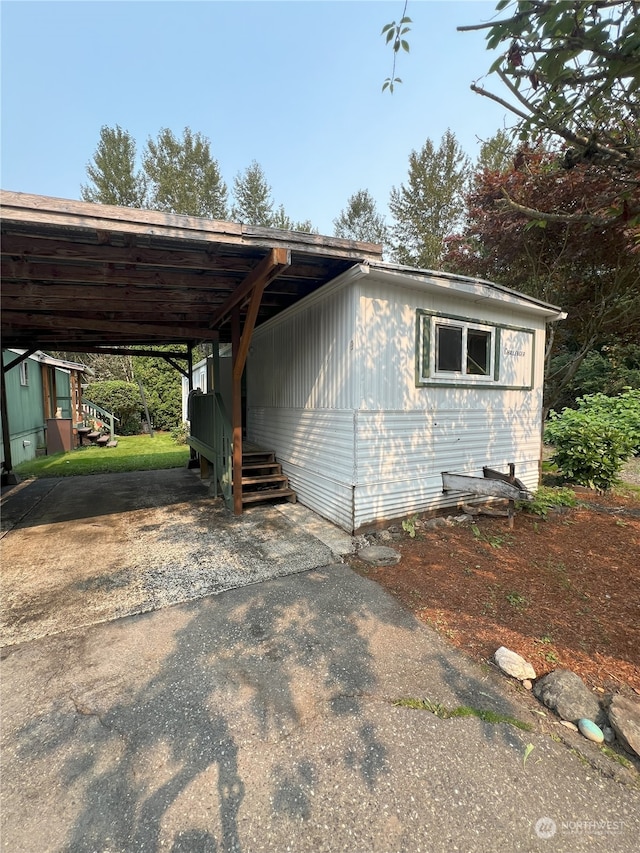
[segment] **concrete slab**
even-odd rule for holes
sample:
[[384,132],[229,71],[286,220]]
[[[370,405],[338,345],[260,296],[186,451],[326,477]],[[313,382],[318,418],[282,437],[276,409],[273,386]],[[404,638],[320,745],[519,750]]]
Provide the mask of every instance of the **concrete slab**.
[[[2,677],[2,850],[12,853],[240,853],[446,852],[541,851],[628,853],[636,847],[640,831],[640,791],[602,773],[550,737],[539,719],[492,669],[477,667],[400,608],[383,590],[342,565],[334,565],[143,614],[5,648]],[[393,705],[398,697],[424,697],[451,708],[462,704],[509,714],[533,726],[532,732],[472,718],[441,719],[431,713]]]
[[272,505],[252,507],[235,519],[191,470],[167,470],[31,481],[4,499],[3,517],[6,527],[2,544],[4,570],[0,582],[0,645],[12,644],[75,628],[147,611],[291,573],[308,570],[331,563],[337,557],[330,547],[310,532],[299,516],[291,517]]

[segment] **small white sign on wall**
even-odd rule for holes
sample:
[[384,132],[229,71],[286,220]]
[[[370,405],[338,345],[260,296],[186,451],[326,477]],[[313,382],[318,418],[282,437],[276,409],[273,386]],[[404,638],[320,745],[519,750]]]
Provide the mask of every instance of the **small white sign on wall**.
[[517,330],[501,328],[498,354],[500,367],[499,374],[499,382],[510,387],[531,387],[533,376],[534,338],[533,331]]

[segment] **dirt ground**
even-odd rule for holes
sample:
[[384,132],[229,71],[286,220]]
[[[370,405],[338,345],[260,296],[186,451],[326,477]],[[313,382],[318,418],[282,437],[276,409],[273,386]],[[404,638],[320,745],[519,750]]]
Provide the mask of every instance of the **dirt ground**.
[[530,660],[539,676],[560,667],[575,671],[592,687],[606,692],[632,690],[640,694],[640,500],[634,497],[600,496],[587,490],[575,490],[583,505],[549,514],[546,519],[519,513],[510,532],[505,518],[478,517],[473,522],[419,532],[413,540],[405,533],[394,545],[403,555],[396,566],[372,568],[354,558],[354,568],[383,586],[421,620],[438,630],[453,644],[477,660],[488,661],[498,647],[504,645]]

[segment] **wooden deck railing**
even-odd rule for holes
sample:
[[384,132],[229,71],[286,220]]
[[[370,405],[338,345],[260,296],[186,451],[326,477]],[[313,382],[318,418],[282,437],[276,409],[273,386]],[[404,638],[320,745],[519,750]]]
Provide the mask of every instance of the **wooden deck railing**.
[[212,392],[204,394],[193,394],[190,398],[190,435],[187,443],[214,466],[213,476],[216,489],[219,484],[226,505],[231,509],[233,501],[232,474],[232,427],[224,405],[223,399],[219,393]]
[[81,401],[83,422],[94,421],[108,425],[112,441],[115,436],[115,422],[120,420],[111,413],[103,409],[96,404],[87,400],[83,399]]

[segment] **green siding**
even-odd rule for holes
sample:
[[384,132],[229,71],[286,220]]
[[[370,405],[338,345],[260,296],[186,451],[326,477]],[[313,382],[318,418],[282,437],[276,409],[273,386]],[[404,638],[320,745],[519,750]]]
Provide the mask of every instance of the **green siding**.
[[[45,446],[45,419],[43,393],[43,370],[50,370],[51,366],[27,358],[28,385],[21,385],[21,369],[20,364],[10,370],[5,377],[11,445],[12,461],[14,467],[25,461],[35,458],[37,446]],[[70,419],[73,415],[71,408],[71,378],[69,372],[55,367],[56,408],[60,408],[62,417]],[[15,353],[3,350],[3,364],[9,364],[17,357]],[[0,458],[3,459],[4,449],[0,441]],[[0,424],[0,439],[2,434]]]

